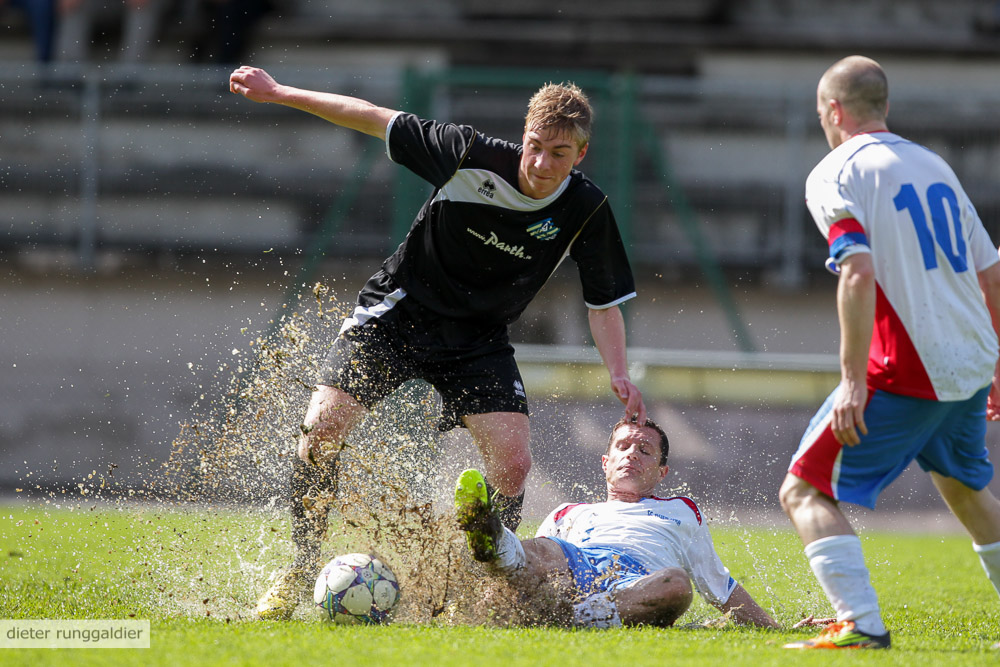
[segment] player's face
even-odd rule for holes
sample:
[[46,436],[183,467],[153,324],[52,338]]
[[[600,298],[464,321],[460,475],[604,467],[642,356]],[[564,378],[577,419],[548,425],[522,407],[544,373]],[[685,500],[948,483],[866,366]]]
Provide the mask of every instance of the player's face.
[[602,464],[609,487],[619,492],[643,495],[650,495],[655,487],[668,471],[668,466],[659,464],[660,458],[659,434],[653,429],[632,424],[617,428],[614,434],[607,454],[602,457]]
[[541,130],[526,130],[523,137],[523,152],[519,167],[518,184],[522,193],[534,199],[542,199],[554,193],[570,173],[573,168],[580,163],[587,151],[587,144],[581,148],[572,136],[549,129]]

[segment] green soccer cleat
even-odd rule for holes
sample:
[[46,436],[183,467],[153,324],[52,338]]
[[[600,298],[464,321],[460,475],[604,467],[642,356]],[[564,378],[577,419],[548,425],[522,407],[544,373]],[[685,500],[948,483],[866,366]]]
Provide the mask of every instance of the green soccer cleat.
[[485,478],[477,469],[467,469],[460,475],[455,488],[455,504],[457,521],[460,529],[466,532],[467,543],[475,559],[482,562],[490,562],[498,559],[498,545],[503,528],[499,517],[493,507],[487,491]]
[[891,646],[890,633],[878,636],[867,634],[857,630],[853,621],[848,620],[831,624],[821,631],[817,637],[807,640],[785,644],[783,648],[796,649],[887,649]]
[[278,573],[274,583],[259,600],[255,609],[257,616],[260,620],[289,620],[295,611],[304,592],[307,581],[305,568],[297,567],[292,567]]

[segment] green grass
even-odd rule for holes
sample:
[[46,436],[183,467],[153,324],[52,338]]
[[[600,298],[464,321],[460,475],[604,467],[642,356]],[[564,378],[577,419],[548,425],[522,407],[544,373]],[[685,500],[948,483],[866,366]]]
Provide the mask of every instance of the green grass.
[[[804,631],[768,631],[729,627],[709,629],[634,629],[600,632],[453,624],[444,621],[400,623],[382,627],[343,627],[326,624],[304,607],[295,622],[265,623],[245,620],[271,569],[286,560],[286,523],[261,513],[226,510],[117,507],[112,505],[68,506],[16,504],[0,507],[0,617],[10,619],[150,619],[152,646],[149,650],[0,649],[2,664],[126,664],[161,665],[320,664],[333,660],[348,665],[568,665],[768,664],[982,664],[1000,657],[988,647],[1000,638],[997,596],[983,574],[967,537],[868,532],[861,536],[887,623],[893,631],[894,648],[888,652],[800,654],[781,650],[783,642],[807,636]],[[806,614],[828,615],[831,610],[809,571],[797,539],[789,529],[762,529],[721,523],[712,527],[717,548],[734,575],[786,628]],[[718,614],[699,600],[681,622],[704,621]]]

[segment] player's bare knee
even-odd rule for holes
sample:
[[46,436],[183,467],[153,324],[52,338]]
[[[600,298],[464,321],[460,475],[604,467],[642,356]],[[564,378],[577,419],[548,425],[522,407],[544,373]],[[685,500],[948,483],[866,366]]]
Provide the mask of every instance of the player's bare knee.
[[687,573],[681,568],[671,567],[657,571],[647,577],[641,585],[621,591],[616,597],[623,612],[623,621],[629,624],[648,624],[660,626],[670,626],[687,611],[693,600],[693,589]]
[[511,486],[515,486],[519,489],[523,488],[524,483],[532,466],[532,461],[530,451],[526,449],[510,459],[506,468],[508,480]]
[[530,447],[530,436],[526,429],[522,432],[511,433],[509,439],[503,448],[505,463],[505,468],[509,476],[513,481],[516,477],[522,483],[527,476],[532,466],[532,459]]
[[350,429],[345,429],[343,424],[319,421],[313,424],[303,424],[301,428],[302,433],[298,442],[298,457],[308,463],[325,462],[335,458],[343,447],[346,437],[346,432]]
[[685,603],[685,607],[690,604],[693,599],[693,590],[688,574],[681,568],[665,568],[654,573],[661,597],[665,600],[671,600],[677,603]]
[[538,577],[556,579],[562,577],[568,587],[573,584],[565,555],[557,543],[545,537],[522,540],[522,544],[525,554],[525,565],[524,572],[535,577],[536,582]]
[[799,478],[789,474],[785,478],[779,490],[779,501],[786,515],[791,517],[797,508],[798,509],[806,499],[806,486]]
[[327,461],[336,457],[353,428],[364,418],[366,411],[357,401],[341,390],[333,387],[320,386],[313,394],[304,420],[300,427],[301,433],[298,444],[298,456],[306,462]]
[[539,537],[521,541],[524,549],[527,561],[550,565],[554,568],[568,568],[566,557],[561,547],[554,541],[546,537]]
[[493,477],[490,481],[501,494],[512,497],[519,495],[524,488],[525,481],[532,465],[530,451],[525,450],[514,452],[509,452],[505,455],[494,459],[494,471]]
[[320,385],[316,389],[311,397],[303,423],[307,429],[339,429],[343,431],[348,431],[362,419],[367,411],[356,399],[339,388]]

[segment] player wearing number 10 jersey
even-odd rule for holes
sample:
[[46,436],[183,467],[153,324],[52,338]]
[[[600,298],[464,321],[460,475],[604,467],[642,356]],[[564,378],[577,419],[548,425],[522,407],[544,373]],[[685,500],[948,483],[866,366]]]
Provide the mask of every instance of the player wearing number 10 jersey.
[[781,488],[781,502],[802,539],[813,570],[837,612],[837,622],[814,639],[788,645],[792,648],[888,648],[890,644],[857,537],[839,507],[840,500],[873,507],[881,491],[914,460],[929,473],[942,496],[970,533],[985,570],[995,586],[1000,586],[1000,504],[987,487],[994,473],[985,447],[986,417],[997,418],[996,373],[1000,316],[1000,266],[996,250],[966,193],[945,161],[929,150],[888,131],[888,83],[882,67],[868,58],[853,56],[837,62],[821,78],[817,92],[817,113],[831,150],[805,181],[808,208],[829,245],[828,267],[840,274],[837,297],[841,336],[841,381],[807,428]]
[[990,383],[997,357],[997,340],[976,274],[998,261],[997,251],[953,171],[940,156],[887,130],[857,134],[837,147],[811,172],[806,184],[808,207],[830,247],[828,265],[835,268],[853,254],[871,253],[876,289],[875,325],[868,360],[868,382],[871,387],[898,394],[942,401],[965,400]]

